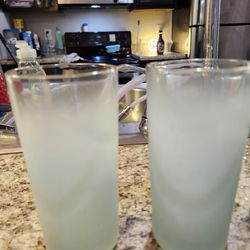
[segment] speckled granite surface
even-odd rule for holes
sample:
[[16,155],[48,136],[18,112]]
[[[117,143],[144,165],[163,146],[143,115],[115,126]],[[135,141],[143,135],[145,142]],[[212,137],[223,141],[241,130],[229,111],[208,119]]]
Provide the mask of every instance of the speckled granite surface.
[[[123,146],[119,148],[120,156],[119,175],[120,187],[119,185],[120,199],[120,237],[115,250],[160,250],[152,235],[151,228],[151,199],[148,164],[148,150],[147,145],[139,145],[137,146]],[[33,201],[22,154],[10,154],[6,155],[0,155],[0,250],[41,250],[45,249],[42,233]],[[243,163],[243,167],[232,220],[228,242],[228,250],[250,250],[250,220],[248,215],[250,206],[250,146],[247,146],[247,151]]]
[[141,61],[155,61],[168,60],[185,59],[187,55],[183,53],[171,52],[167,52],[163,54],[165,55],[156,55],[158,54],[154,53],[155,52],[151,53],[133,54],[134,57],[139,59]]
[[[37,60],[39,63],[40,64],[50,64],[59,63],[59,60],[64,56],[62,55],[55,55],[55,56],[38,58]],[[11,65],[15,64],[13,60],[11,59],[1,59],[0,62],[1,65]]]
[[[142,61],[150,61],[165,60],[182,59],[186,58],[186,54],[182,53],[172,52],[168,52],[163,55],[149,54],[133,54],[134,57],[139,59]],[[37,61],[38,59],[39,64],[50,64],[59,63],[60,59],[64,56],[62,55],[54,55],[56,56],[38,58]],[[0,62],[1,65],[13,65],[14,63],[15,62],[11,59],[1,59]]]

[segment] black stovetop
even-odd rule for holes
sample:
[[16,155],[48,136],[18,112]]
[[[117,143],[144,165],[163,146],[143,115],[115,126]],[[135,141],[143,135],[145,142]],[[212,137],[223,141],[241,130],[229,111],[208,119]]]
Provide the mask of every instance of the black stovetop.
[[135,65],[139,64],[139,60],[135,58],[131,55],[127,55],[123,57],[119,57],[109,56],[101,55],[103,56],[85,56],[84,59],[89,62],[102,63],[107,63],[116,65],[125,64],[131,64]]
[[[112,31],[108,32],[75,32],[65,33],[65,44],[67,55],[74,52],[85,59],[86,62],[107,63],[116,65],[123,64],[130,64],[137,65],[139,64],[139,60],[133,57],[131,53],[131,32],[127,31]],[[120,50],[114,53],[107,53],[106,46],[116,44],[120,44]]]

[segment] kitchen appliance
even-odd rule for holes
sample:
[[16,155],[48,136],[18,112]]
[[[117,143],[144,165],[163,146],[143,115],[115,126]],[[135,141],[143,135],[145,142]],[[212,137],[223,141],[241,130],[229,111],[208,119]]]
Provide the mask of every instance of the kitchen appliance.
[[175,1],[173,0],[137,0],[135,1],[136,7],[142,7],[146,8],[146,7],[151,8],[158,7],[156,8],[165,7],[170,7],[170,8],[174,7],[174,5]]
[[[243,0],[239,1],[231,0],[221,0],[221,6],[219,38],[219,58],[250,59],[250,0]],[[191,15],[189,28],[190,32],[190,58],[200,58],[204,57],[204,33],[205,29],[204,25],[205,21],[205,10],[206,0],[192,0],[191,7]]]
[[134,2],[134,0],[58,0],[58,4],[61,5],[90,5],[88,6],[95,5],[101,5],[105,6],[110,5],[129,4],[130,4]]
[[[108,32],[75,32],[65,33],[65,45],[67,54],[74,52],[88,61],[98,63],[108,63],[116,65],[125,64],[129,64],[138,65],[139,62],[138,59],[134,58],[131,53],[131,31],[110,31]],[[119,45],[120,47],[118,51],[108,53],[110,52],[106,49],[113,45]]]
[[18,40],[20,40],[20,33],[18,29],[14,29],[15,28],[11,29],[4,29],[3,32],[3,37],[0,38],[3,44],[6,48],[9,53],[10,57],[13,58],[12,54],[13,55],[16,56],[16,50],[15,45]]
[[[102,63],[106,63],[115,65],[128,64],[136,66],[139,66],[139,60],[133,57],[131,51],[131,31],[111,31],[107,32],[65,32],[65,46],[67,54],[76,53],[80,56],[85,59],[86,62]],[[133,78],[135,73],[131,72],[120,72],[119,75],[119,83],[122,84],[126,83]],[[109,53],[110,50],[106,49],[113,45],[119,45],[120,47],[118,51]]]
[[189,7],[190,5],[190,0],[134,0],[134,4],[133,8],[136,9],[150,9],[167,8],[178,8]]
[[1,41],[3,45],[6,49],[9,54],[10,58],[11,57],[17,66],[18,62],[15,56],[15,53],[13,53],[13,50],[9,47],[9,43],[8,45],[7,42],[2,34],[0,32],[0,41]]

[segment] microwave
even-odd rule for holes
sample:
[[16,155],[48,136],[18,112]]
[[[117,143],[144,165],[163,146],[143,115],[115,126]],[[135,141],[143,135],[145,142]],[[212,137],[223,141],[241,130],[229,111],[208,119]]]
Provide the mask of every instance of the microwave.
[[142,7],[162,7],[160,6],[165,7],[163,6],[169,7],[173,7],[175,2],[175,0],[135,0],[135,4],[139,7],[141,6]]
[[57,0],[58,4],[61,5],[75,5],[90,6],[103,6],[107,5],[114,6],[118,4],[125,5],[131,4],[135,1],[133,0]]
[[138,8],[183,8],[190,7],[190,0],[134,0],[135,6]]

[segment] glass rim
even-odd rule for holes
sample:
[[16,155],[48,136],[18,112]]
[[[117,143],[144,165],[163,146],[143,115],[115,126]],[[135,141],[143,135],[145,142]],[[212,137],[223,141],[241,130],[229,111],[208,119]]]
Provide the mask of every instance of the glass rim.
[[[103,63],[71,63],[69,64],[47,64],[41,65],[43,69],[44,68],[48,68],[69,69],[74,69],[74,67],[78,68],[81,71],[80,66],[85,66],[90,69],[92,68],[94,69],[88,72],[83,72],[71,74],[67,74],[63,75],[63,74],[48,75],[42,76],[44,75],[19,75],[16,73],[26,69],[31,68],[32,67],[22,67],[9,70],[5,73],[6,78],[18,79],[23,80],[30,80],[43,79],[47,80],[60,79],[67,79],[80,78],[98,75],[103,74],[107,74],[116,72],[116,66],[114,65]],[[94,67],[97,66],[96,68]]]
[[[246,60],[236,59],[213,59],[199,58],[195,58],[193,59],[189,59],[173,60],[157,62],[152,62],[147,65],[147,69],[149,70],[153,69],[159,71],[164,70],[165,73],[171,73],[175,74],[186,73],[206,73],[210,72],[219,73],[230,73],[246,71],[250,71],[250,61]],[[205,62],[211,63],[215,62],[228,63],[232,64],[232,67],[224,68],[222,68],[204,67]],[[177,67],[175,68],[170,66],[172,65],[181,66],[181,65],[185,66],[192,65],[192,62],[194,67],[186,68]],[[202,63],[201,67],[197,67],[198,66],[197,63]]]

